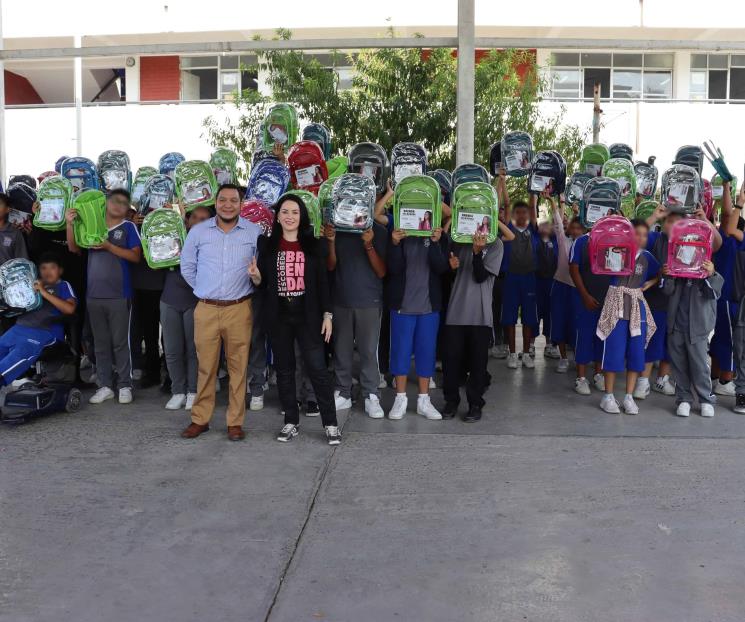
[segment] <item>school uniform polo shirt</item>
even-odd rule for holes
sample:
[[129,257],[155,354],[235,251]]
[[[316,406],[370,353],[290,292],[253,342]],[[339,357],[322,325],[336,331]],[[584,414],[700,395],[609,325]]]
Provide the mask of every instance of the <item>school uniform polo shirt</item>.
[[[126,260],[118,257],[106,250],[90,249],[88,253],[88,267],[87,298],[94,299],[131,299],[133,294],[130,263]],[[141,247],[141,242],[136,226],[131,222],[126,220],[108,230],[108,240],[112,244],[121,248],[130,249]]]

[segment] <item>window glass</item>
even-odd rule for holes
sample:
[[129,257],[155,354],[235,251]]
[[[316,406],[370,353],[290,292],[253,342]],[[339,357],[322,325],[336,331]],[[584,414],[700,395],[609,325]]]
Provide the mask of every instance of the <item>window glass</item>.
[[745,55],[731,55],[730,60],[730,65],[733,67],[745,67]]
[[716,70],[708,72],[708,99],[726,99],[727,95],[727,71]]
[[583,67],[610,67],[612,55],[609,53],[581,53],[581,63]]
[[181,57],[181,67],[184,68],[211,67],[218,67],[218,61],[216,56],[205,56],[191,57],[185,56],[187,57]]
[[606,99],[610,98],[610,69],[584,69],[584,77],[583,96],[586,98],[593,99],[593,88],[595,83],[599,83],[601,87],[601,98]]
[[707,98],[706,77],[706,71],[691,71],[690,90],[690,95],[691,99],[702,100]]
[[709,69],[728,69],[728,55],[710,54],[708,57]]
[[623,68],[630,67],[642,67],[642,54],[625,54],[615,53],[613,56],[613,61],[614,67],[619,67]]
[[239,63],[239,56],[235,55],[220,56],[220,68],[224,70],[225,69],[238,69]]
[[644,64],[645,68],[673,68],[673,53],[664,53],[662,54],[644,54]]
[[579,53],[553,53],[551,56],[551,66],[566,66],[573,67],[579,65]]
[[241,90],[258,90],[258,76],[256,71],[241,71]]
[[644,88],[643,89],[644,97],[654,99],[671,98],[672,94],[672,76],[671,72],[659,72],[645,71],[643,79]]
[[223,99],[234,99],[236,92],[240,91],[240,73],[236,71],[222,71],[220,76],[221,80],[221,92]]
[[641,97],[642,87],[642,77],[640,71],[613,70],[613,98],[626,98],[637,99]]
[[733,100],[745,100],[745,68],[732,68],[730,71],[730,86],[729,97]]
[[566,97],[575,99],[579,97],[580,89],[581,73],[579,69],[575,70],[569,69],[555,69],[551,71],[552,85],[552,92],[555,97]]
[[694,69],[707,69],[707,54],[691,54],[691,67]]
[[217,69],[192,69],[190,70],[182,71],[182,100],[212,100],[217,99]]

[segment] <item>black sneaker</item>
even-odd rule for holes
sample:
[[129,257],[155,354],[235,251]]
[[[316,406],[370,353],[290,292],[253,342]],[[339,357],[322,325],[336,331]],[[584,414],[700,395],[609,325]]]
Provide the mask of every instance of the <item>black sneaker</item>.
[[734,412],[740,414],[745,414],[745,394],[739,394],[739,392],[736,396],[736,400],[734,408]]
[[458,404],[454,402],[446,402],[444,409],[441,412],[443,419],[452,419],[456,416],[458,408]]
[[463,417],[463,422],[475,422],[479,421],[482,417],[482,407],[473,405],[471,405],[467,413]]
[[298,426],[293,424],[286,424],[282,429],[278,435],[277,440],[281,442],[288,442],[290,441],[299,434]]
[[316,417],[320,416],[320,410],[318,404],[314,401],[308,401],[306,405],[305,415],[309,417]]
[[340,444],[341,440],[341,433],[338,426],[325,426],[325,430],[329,446],[330,445],[335,446]]

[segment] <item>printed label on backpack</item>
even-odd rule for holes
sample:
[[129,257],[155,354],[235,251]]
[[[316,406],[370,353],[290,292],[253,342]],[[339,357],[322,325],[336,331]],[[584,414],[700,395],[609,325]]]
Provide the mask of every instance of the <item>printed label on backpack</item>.
[[712,195],[714,199],[721,199],[723,196],[723,187],[721,186],[713,186],[712,191]]
[[598,164],[591,164],[589,163],[585,165],[585,173],[595,176],[601,176],[602,172],[602,165]]
[[139,203],[143,193],[144,189],[144,183],[138,183],[132,188],[131,197],[133,203],[135,204]]
[[371,178],[375,180],[377,174],[378,166],[372,163],[362,163],[360,170],[360,174]]
[[231,183],[232,179],[231,173],[229,170],[221,169],[215,169],[214,171],[217,183],[220,185]]
[[620,272],[623,268],[623,256],[624,254],[622,250],[617,248],[608,248],[606,254],[606,260],[605,265],[606,269],[612,272]]
[[456,233],[461,235],[470,236],[477,234],[488,235],[490,231],[491,220],[490,216],[478,213],[466,212],[459,212],[457,222]]
[[306,187],[315,185],[321,181],[317,175],[318,165],[312,165],[308,167],[297,169],[295,174],[298,187]]
[[650,179],[643,179],[638,181],[638,194],[645,196],[651,196],[654,184],[654,180]]
[[433,215],[431,210],[418,208],[411,208],[401,207],[399,210],[399,228],[406,230],[421,231],[431,231],[433,228],[432,223]]
[[631,184],[629,180],[624,177],[620,177],[616,179],[621,189],[621,196],[625,197],[631,194]]
[[670,185],[668,193],[668,201],[676,205],[682,205],[684,206],[693,204],[693,193],[694,189],[692,185],[685,183],[674,183]]
[[530,190],[536,192],[542,192],[551,186],[553,179],[552,177],[533,174],[531,178],[530,186]]
[[31,214],[12,208],[11,208],[8,215],[8,223],[22,225],[31,217]]
[[272,124],[269,128],[268,133],[275,143],[282,144],[286,144],[288,141],[288,134],[287,130],[284,126],[276,124]]
[[400,164],[395,167],[394,178],[397,183],[403,179],[411,175],[418,175],[423,173],[423,169],[421,164],[411,163],[406,164]]
[[64,206],[65,202],[63,198],[48,198],[41,201],[40,204],[39,221],[45,223],[52,223],[59,222],[63,219]]
[[504,164],[506,172],[508,173],[519,170],[529,168],[529,163],[527,159],[527,153],[523,151],[512,151],[507,153]]
[[601,218],[607,215],[610,210],[610,207],[593,204],[588,204],[586,211],[586,221],[591,224],[597,222]]
[[689,266],[693,263],[696,253],[697,247],[692,246],[688,245],[682,245],[678,247],[676,255],[676,259],[685,265]]

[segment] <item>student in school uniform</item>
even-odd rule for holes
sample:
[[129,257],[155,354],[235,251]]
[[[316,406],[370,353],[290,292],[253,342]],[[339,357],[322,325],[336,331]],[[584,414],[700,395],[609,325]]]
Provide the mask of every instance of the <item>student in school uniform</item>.
[[[126,218],[130,208],[130,195],[125,189],[114,189],[107,197],[105,218],[108,229],[108,237],[101,247],[88,249],[87,284],[87,308],[93,335],[96,360],[96,371],[99,388],[89,401],[95,405],[114,398],[114,370],[117,376],[118,402],[124,404],[131,403],[133,398],[132,392],[131,357],[129,343],[132,295],[131,265],[142,260],[142,251],[140,238],[135,225]],[[75,208],[67,211],[67,242],[71,252],[79,253],[81,249],[75,241],[73,223],[78,216]]]
[[520,201],[511,206],[508,201],[505,207],[508,226],[515,236],[514,240],[505,243],[503,266],[505,277],[503,285],[501,322],[505,329],[510,352],[507,357],[507,367],[511,369],[519,368],[520,360],[516,351],[516,325],[519,316],[522,324],[522,365],[527,368],[534,368],[535,364],[530,352],[532,329],[538,322],[536,296],[536,270],[538,266],[538,248],[540,241],[537,225],[537,195],[531,195],[530,204]]
[[573,304],[576,330],[575,339],[575,361],[576,367],[575,392],[581,395],[591,395],[591,388],[586,376],[587,366],[594,362],[593,384],[598,391],[605,391],[605,384],[602,372],[602,343],[596,333],[601,310],[610,284],[610,276],[592,274],[589,253],[589,232],[575,239],[569,258],[569,272],[575,287],[573,294]]
[[550,337],[551,331],[551,317],[550,294],[558,262],[557,245],[557,239],[553,232],[553,228],[550,221],[544,221],[538,223],[539,242],[537,247],[536,292],[537,323],[532,329],[532,341],[530,349],[530,356],[535,357],[535,338],[542,334],[546,341],[544,352],[544,358],[559,358],[558,348],[552,342]]
[[579,218],[575,216],[565,227],[565,217],[562,211],[553,198],[549,197],[553,219],[554,236],[557,241],[557,265],[550,293],[550,306],[551,318],[550,339],[552,343],[556,345],[559,355],[559,360],[555,371],[559,373],[567,373],[569,366],[567,354],[567,343],[574,344],[575,338],[574,304],[573,300],[575,287],[569,271],[569,256],[572,245],[576,239],[585,233],[585,229]]
[[616,374],[626,371],[626,390],[622,405],[626,414],[634,415],[640,413],[632,395],[638,378],[645,366],[645,349],[656,328],[652,315],[643,293],[656,283],[660,265],[651,253],[646,250],[649,227],[644,220],[632,220],[636,234],[637,250],[633,274],[622,277],[613,277],[604,301],[597,329],[598,335],[603,342],[602,369],[604,373],[605,392],[599,407],[607,413],[616,414],[620,412],[619,405],[614,396]]
[[20,229],[13,225],[8,220],[10,209],[10,198],[5,194],[0,192],[0,265],[5,262],[11,259],[20,258],[28,259],[29,257],[24,236]]
[[[734,413],[745,414],[745,237],[743,233],[743,220],[742,216],[745,205],[745,181],[740,189],[734,206],[732,206],[730,185],[728,181],[723,186],[723,208],[722,212],[723,224],[727,238],[736,240],[738,244],[737,249],[734,254],[731,289],[728,293],[731,303],[737,310],[733,326],[733,355],[735,371],[734,383],[735,387],[735,398]],[[723,297],[725,289],[723,285]]]
[[451,243],[449,255],[449,265],[455,276],[448,305],[443,344],[443,389],[445,404],[442,415],[446,420],[456,416],[460,400],[460,386],[462,377],[467,373],[466,394],[469,407],[462,420],[466,422],[474,422],[481,419],[484,402],[483,396],[488,386],[488,353],[492,323],[492,290],[495,278],[499,272],[503,254],[503,240],[509,241],[514,239],[514,233],[500,221],[499,228],[503,237],[490,244],[486,244],[486,235],[474,234],[472,244]]
[[697,397],[700,404],[700,413],[702,417],[714,417],[716,398],[712,391],[712,383],[707,349],[709,335],[714,329],[716,318],[716,300],[720,297],[724,280],[715,270],[713,262],[708,261],[703,264],[708,276],[704,279],[687,279],[670,277],[667,264],[663,265],[663,290],[669,297],[667,332],[668,330],[668,350],[676,391],[677,416],[688,417],[695,397]]

